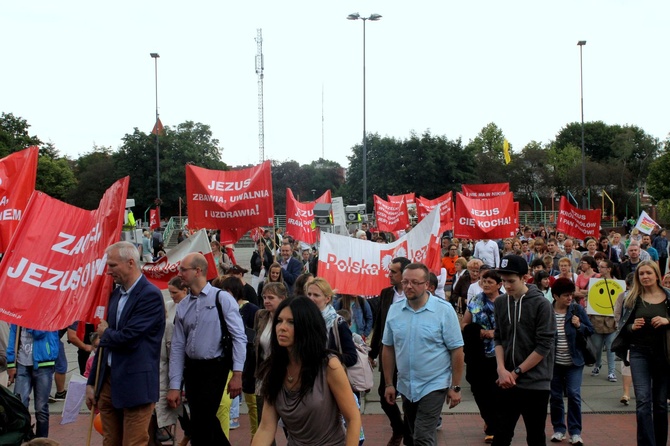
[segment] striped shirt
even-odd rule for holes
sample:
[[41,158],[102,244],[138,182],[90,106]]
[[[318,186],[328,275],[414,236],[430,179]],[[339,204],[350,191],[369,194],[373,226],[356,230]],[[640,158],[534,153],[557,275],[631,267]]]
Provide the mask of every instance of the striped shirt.
[[561,313],[555,312],[557,331],[556,344],[555,363],[561,365],[568,366],[573,364],[571,357],[565,332],[566,313]]

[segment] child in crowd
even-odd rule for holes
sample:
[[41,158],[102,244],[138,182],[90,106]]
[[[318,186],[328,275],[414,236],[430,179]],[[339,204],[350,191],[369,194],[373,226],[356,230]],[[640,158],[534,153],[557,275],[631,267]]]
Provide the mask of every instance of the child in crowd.
[[93,354],[91,354],[87,361],[85,370],[84,375],[85,379],[89,377],[90,373],[98,347],[100,342],[98,333],[93,331],[90,335],[90,340],[93,347]]

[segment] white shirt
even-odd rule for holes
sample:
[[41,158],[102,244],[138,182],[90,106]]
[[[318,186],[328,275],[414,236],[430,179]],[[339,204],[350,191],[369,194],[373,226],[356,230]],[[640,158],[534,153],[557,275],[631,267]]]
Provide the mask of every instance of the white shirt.
[[394,292],[393,303],[399,302],[400,301],[406,298],[404,294],[404,291],[402,291],[402,287],[400,293],[397,290],[395,286],[394,288]]
[[476,243],[473,256],[474,257],[481,260],[486,264],[494,268],[498,268],[500,263],[499,249],[498,245],[495,241],[491,240],[481,240]]

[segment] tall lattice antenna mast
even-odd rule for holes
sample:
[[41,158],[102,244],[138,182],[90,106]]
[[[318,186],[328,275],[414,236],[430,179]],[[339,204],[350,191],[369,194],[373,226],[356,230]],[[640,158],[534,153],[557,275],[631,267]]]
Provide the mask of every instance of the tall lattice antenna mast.
[[257,42],[257,54],[255,60],[255,68],[258,79],[258,111],[259,141],[259,158],[261,163],[265,160],[264,155],[264,116],[263,93],[264,65],[262,49],[262,29],[258,28],[257,31],[256,44]]

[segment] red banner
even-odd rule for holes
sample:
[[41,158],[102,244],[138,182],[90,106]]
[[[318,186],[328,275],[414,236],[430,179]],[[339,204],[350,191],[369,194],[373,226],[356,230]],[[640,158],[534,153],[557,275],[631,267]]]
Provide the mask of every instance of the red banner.
[[419,223],[439,204],[440,206],[440,234],[448,230],[453,230],[454,225],[453,220],[453,206],[452,193],[449,192],[435,199],[431,200],[421,197],[417,198],[417,215]]
[[494,183],[490,184],[462,184],[462,194],[467,197],[472,198],[490,198],[502,195],[506,193],[510,192],[509,183]]
[[222,171],[205,169],[191,165],[186,165],[186,184],[189,227],[199,229],[221,229],[221,244],[229,244],[237,242],[247,231],[255,227],[273,225],[274,215],[270,161],[266,161],[255,167],[233,171]]
[[159,208],[154,208],[156,209],[151,209],[149,213],[149,220],[150,218],[149,227],[151,229],[156,229],[160,228],[160,223]]
[[291,189],[287,187],[286,194],[286,234],[291,236],[295,239],[311,245],[316,242],[318,232],[313,224],[314,221],[313,210],[315,203],[331,203],[331,191],[328,190],[314,202],[302,203],[295,199]]
[[404,199],[406,205],[410,205],[415,204],[415,193],[413,192],[411,193],[404,194],[398,195],[387,195],[387,198],[389,202],[394,203],[399,203]]
[[454,237],[477,239],[499,239],[514,236],[518,228],[516,209],[511,192],[503,195],[485,199],[469,198],[457,192],[455,212]]
[[201,229],[187,238],[175,247],[168,251],[167,255],[162,257],[155,263],[147,263],[142,266],[142,271],[149,281],[161,289],[167,289],[168,283],[173,277],[177,276],[178,270],[182,260],[187,254],[197,252],[203,254],[207,260],[208,266],[207,280],[215,279],[218,275],[217,266],[211,250],[211,246],[205,229]]
[[35,145],[24,150],[8,155],[0,160],[0,253],[5,252],[16,229],[35,187],[39,149]]
[[[112,185],[105,193],[97,210],[88,211],[63,203],[41,192],[34,192],[0,266],[0,288],[2,292],[2,301],[0,305],[0,319],[29,328],[52,331],[69,326],[72,322],[80,320],[92,322],[96,316],[103,319],[112,285],[112,277],[105,274],[106,261],[105,248],[119,240],[123,224],[129,177],[125,177]],[[44,223],[48,217],[49,224]]]
[[571,205],[565,196],[561,196],[560,206],[556,230],[559,232],[563,232],[567,235],[582,240],[590,236],[597,239],[600,235],[601,214],[599,210],[581,210]]
[[381,199],[378,195],[374,195],[374,205],[376,216],[377,227],[379,231],[390,232],[405,230],[409,225],[409,218],[406,204],[403,197],[400,202],[394,203]]

